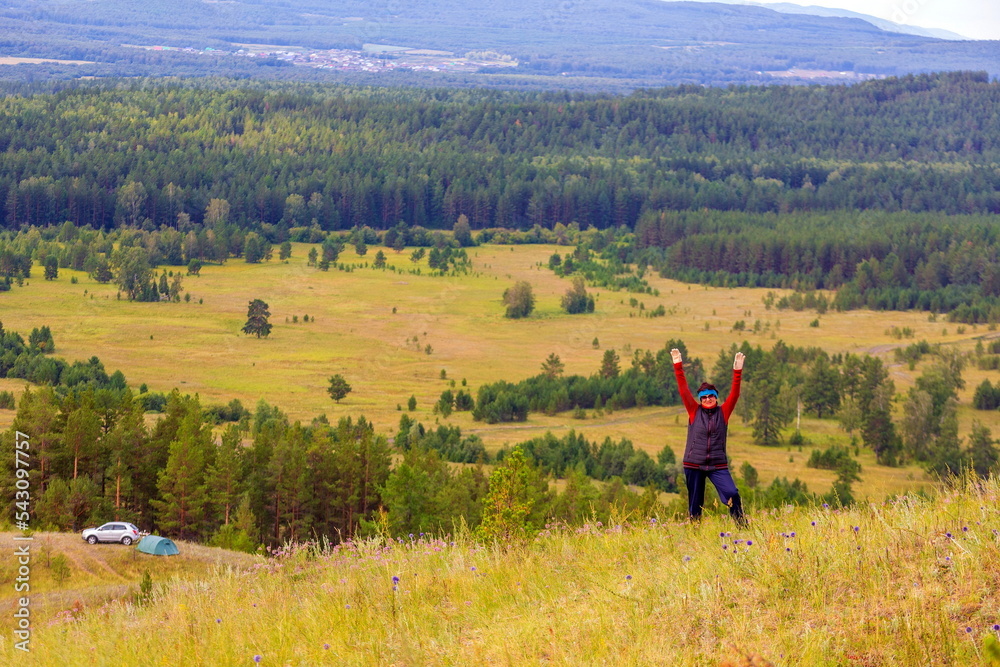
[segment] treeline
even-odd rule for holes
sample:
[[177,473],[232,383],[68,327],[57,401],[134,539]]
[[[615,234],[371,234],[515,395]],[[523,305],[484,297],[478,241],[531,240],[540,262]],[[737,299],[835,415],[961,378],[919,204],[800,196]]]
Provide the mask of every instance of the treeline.
[[[678,471],[675,454],[669,446],[665,446],[660,452],[656,461],[644,451],[635,449],[631,441],[624,438],[617,442],[609,437],[599,444],[587,440],[583,435],[572,431],[560,439],[549,432],[544,436],[519,443],[517,446],[527,458],[535,463],[541,471],[562,479],[575,472],[597,480],[619,479],[626,484],[644,487],[651,487],[664,492],[678,493]],[[510,452],[510,448],[504,447],[497,453],[496,461],[503,461]]]
[[[424,430],[418,424],[397,439],[403,460],[391,467],[392,446],[363,418],[343,418],[334,426],[321,417],[306,425],[290,421],[280,410],[263,402],[215,436],[210,412],[194,397],[169,393],[161,420],[147,427],[142,404],[127,390],[110,396],[88,389],[61,396],[50,386],[26,390],[19,403],[12,429],[30,435],[33,526],[73,531],[114,518],[172,536],[241,550],[325,536],[334,542],[371,531],[388,529],[394,536],[420,532],[450,532],[463,525],[475,530],[483,519],[485,501],[491,485],[482,466],[485,451],[473,452],[479,464],[455,468],[438,451],[456,459],[448,441],[462,437],[457,429]],[[540,530],[548,521],[608,520],[613,512],[652,514],[670,512],[657,500],[657,490],[671,479],[645,455],[644,467],[636,465],[637,453],[630,451],[622,472],[647,485],[645,493],[635,493],[609,468],[601,476],[607,483],[599,489],[584,470],[561,471],[569,486],[562,494],[549,488],[550,471],[529,461],[524,473],[530,478],[531,511],[525,525]],[[13,494],[16,478],[12,462],[0,468],[0,491]],[[13,462],[13,436],[0,445]]]
[[[636,350],[631,357],[631,367],[622,371],[620,358],[615,350],[606,350],[599,370],[588,377],[577,375],[563,376],[561,360],[555,354],[544,364],[542,373],[516,383],[502,381],[480,385],[472,412],[474,419],[490,423],[524,421],[531,411],[549,414],[578,409],[613,410],[654,405],[675,405],[681,402],[674,379],[669,349],[676,348],[687,351],[682,340],[670,340],[655,354],[648,350]],[[689,381],[697,386],[703,378],[699,360],[694,360],[685,366]]]
[[[91,522],[117,518],[184,539],[213,540],[220,545],[238,548],[319,534],[351,536],[380,505],[379,489],[389,474],[389,446],[362,417],[356,423],[347,417],[333,427],[321,422],[306,426],[291,424],[278,410],[262,404],[244,427],[230,424],[217,444],[197,398],[171,392],[162,418],[151,429],[145,425],[142,405],[126,390],[115,403],[97,406],[92,392],[73,394],[62,400],[49,386],[24,392],[12,427],[31,436],[33,506],[37,525],[76,531]],[[14,471],[5,464],[0,487],[13,493]]]
[[754,216],[719,213],[664,212],[644,215],[636,226],[636,259],[657,266],[664,277],[723,286],[779,287],[807,291],[821,289],[838,291],[826,305],[839,309],[922,310],[950,313],[953,320],[975,323],[1000,320],[1000,245],[996,226],[990,216],[941,216],[929,214],[864,212],[829,214],[760,215]]
[[203,223],[213,199],[228,203],[226,221],[247,229],[257,225],[318,226],[328,231],[366,225],[386,229],[402,221],[411,226],[448,229],[464,213],[473,229],[578,223],[582,227],[634,226],[644,212],[664,210],[731,210],[751,213],[856,209],[988,213],[1000,212],[1000,177],[990,165],[1000,157],[1000,138],[993,130],[1000,88],[983,73],[923,75],[840,88],[750,88],[722,91],[689,86],[615,97],[585,95],[262,85],[225,90],[142,83],[85,87],[48,94],[4,97],[0,105],[0,225],[10,228],[71,222],[104,230],[123,225],[178,226],[180,214]]
[[[912,345],[904,355],[914,363],[923,359],[925,364],[913,387],[899,396],[885,364],[875,356],[831,355],[818,348],[795,348],[779,341],[769,352],[745,342],[721,352],[710,374],[723,397],[728,394],[733,354],[741,350],[746,356],[743,393],[735,411],[750,425],[753,440],[760,445],[803,444],[806,436],[797,432],[786,440],[783,432],[793,422],[799,402],[804,412],[820,418],[836,418],[845,431],[873,451],[879,464],[892,466],[913,462],[940,476],[958,475],[967,468],[982,476],[996,469],[1000,457],[990,430],[976,421],[966,442],[958,434],[958,391],[965,387],[961,373],[968,359],[957,352],[923,343]],[[848,468],[841,482],[849,483],[854,472]],[[850,467],[837,464],[838,472]],[[835,451],[830,457],[843,456]],[[824,464],[819,458],[813,464]]]
[[[311,249],[307,263],[321,270],[329,270],[331,266],[348,272],[356,266],[336,263],[345,245],[352,244],[359,255],[366,255],[369,243],[381,243],[398,253],[412,245],[419,246],[409,257],[416,265],[425,259],[432,275],[467,272],[471,264],[463,245],[474,245],[467,221],[460,217],[449,234],[424,228],[411,228],[402,223],[382,233],[366,226],[343,232],[324,232],[317,227],[288,229],[271,226],[255,231],[247,231],[216,218],[211,225],[185,223],[180,229],[168,227],[152,230],[124,226],[104,232],[86,225],[79,228],[68,221],[59,226],[39,228],[32,226],[16,231],[0,231],[0,291],[6,291],[30,278],[32,265],[36,262],[44,266],[46,279],[55,279],[61,267],[85,272],[99,283],[115,283],[120,289],[119,296],[138,301],[171,301],[190,300],[190,294],[184,291],[182,269],[164,268],[157,273],[158,266],[186,267],[186,275],[198,275],[206,262],[222,263],[231,258],[240,258],[249,263],[269,262],[274,256],[274,245],[279,245],[278,260],[286,260],[291,254],[290,240],[320,244],[319,250]],[[385,251],[376,251],[371,267],[390,268]],[[213,200],[209,208],[225,209],[225,203]]]
[[62,394],[83,389],[120,393],[126,389],[126,380],[120,370],[109,375],[96,355],[86,362],[76,361],[72,363],[48,355],[55,351],[55,342],[48,326],[37,327],[32,330],[27,341],[17,332],[5,330],[0,322],[0,378],[20,378],[32,383],[57,387]]

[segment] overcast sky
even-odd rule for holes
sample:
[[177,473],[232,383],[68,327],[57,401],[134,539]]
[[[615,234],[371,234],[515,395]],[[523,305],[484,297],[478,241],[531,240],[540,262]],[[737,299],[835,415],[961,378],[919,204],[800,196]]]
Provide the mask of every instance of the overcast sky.
[[[786,0],[781,0],[804,6],[814,5],[851,10],[904,24],[928,28],[946,29],[972,39],[987,39],[1000,40],[1000,2],[995,0]],[[752,4],[744,0],[713,0],[735,4]]]

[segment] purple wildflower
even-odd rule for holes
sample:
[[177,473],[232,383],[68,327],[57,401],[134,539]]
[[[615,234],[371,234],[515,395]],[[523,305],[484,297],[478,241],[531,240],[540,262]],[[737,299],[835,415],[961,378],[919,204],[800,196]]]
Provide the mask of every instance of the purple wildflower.
[[752,546],[753,542],[751,540],[747,540],[746,544],[748,545],[746,546]]
[[971,633],[973,632],[973,628],[968,626],[965,628],[965,632],[967,633]]
[[630,574],[625,576],[626,580],[631,580],[632,578],[632,576]]
[[323,647],[325,650],[329,650],[330,649],[330,645],[327,643],[326,642],[323,646]]
[[221,624],[222,620],[219,618],[217,618],[216,621],[217,624]]
[[995,631],[1000,631],[1000,624],[994,624],[991,628]]
[[262,660],[262,656],[260,655],[254,655],[253,660],[256,663],[260,663]]

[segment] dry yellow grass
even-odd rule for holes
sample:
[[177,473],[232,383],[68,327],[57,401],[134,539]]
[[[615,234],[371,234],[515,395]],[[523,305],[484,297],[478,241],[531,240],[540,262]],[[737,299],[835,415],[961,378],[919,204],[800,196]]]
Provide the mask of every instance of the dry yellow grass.
[[[708,516],[699,524],[647,520],[545,530],[524,545],[481,546],[461,534],[449,540],[417,539],[400,543],[376,538],[327,550],[294,548],[254,570],[222,569],[193,581],[153,575],[156,593],[151,604],[136,606],[126,599],[79,606],[77,613],[39,614],[33,625],[30,655],[17,654],[11,641],[0,643],[0,662],[45,666],[108,665],[289,665],[714,665],[755,654],[775,665],[985,665],[1000,622],[998,541],[1000,488],[996,478],[963,490],[947,490],[933,502],[912,497],[840,511],[805,506],[755,515],[749,528],[738,532],[727,517]],[[13,618],[0,621],[8,637]]]

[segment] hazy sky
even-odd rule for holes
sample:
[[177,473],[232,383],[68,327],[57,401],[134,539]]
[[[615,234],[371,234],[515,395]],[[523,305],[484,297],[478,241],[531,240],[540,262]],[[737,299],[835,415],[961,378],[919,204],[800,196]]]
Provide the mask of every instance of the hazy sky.
[[[777,0],[805,6],[813,5],[851,10],[900,23],[928,28],[939,28],[952,31],[972,39],[987,39],[1000,40],[1000,3],[996,0]],[[714,0],[734,4],[752,4],[744,0]],[[762,4],[768,0],[759,0]]]

